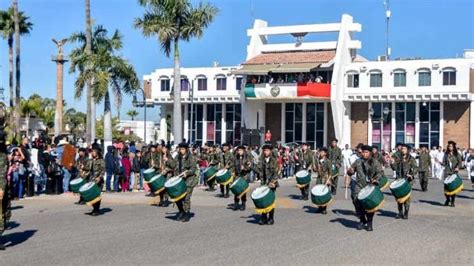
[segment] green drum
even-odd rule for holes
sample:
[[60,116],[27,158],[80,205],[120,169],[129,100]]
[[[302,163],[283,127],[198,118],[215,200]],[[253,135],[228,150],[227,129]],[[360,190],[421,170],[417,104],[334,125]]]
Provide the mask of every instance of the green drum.
[[70,183],[71,191],[74,193],[79,193],[79,191],[80,187],[86,183],[84,179],[80,178],[75,178],[77,179],[73,179]]
[[215,179],[216,174],[218,171],[216,167],[212,166],[211,166],[207,168],[206,168],[203,173],[206,180],[209,181],[213,179],[214,177]]
[[85,184],[80,187],[79,192],[82,197],[87,204],[91,205],[101,200],[101,191],[97,184],[93,182],[90,182]]
[[384,202],[384,196],[382,192],[380,190],[378,186],[369,185],[365,187],[359,192],[359,193],[357,198],[361,204],[364,209],[368,212],[374,212],[381,208]]
[[321,184],[314,186],[311,191],[311,199],[314,205],[318,207],[324,207],[328,205],[328,204],[332,202],[332,196],[328,186]]
[[388,186],[389,184],[388,179],[384,174],[379,180],[379,185],[378,185],[381,191],[385,190]]
[[170,178],[168,181],[165,182],[165,189],[166,193],[170,196],[171,200],[171,201],[175,202],[185,197],[187,192],[187,187],[185,181],[180,177],[178,176]]
[[410,197],[411,193],[411,186],[409,182],[402,178],[400,178],[393,181],[390,185],[390,189],[395,198],[398,203],[403,203]]
[[151,192],[157,194],[163,191],[166,179],[165,178],[163,175],[156,175],[149,181],[148,185],[150,188]]
[[252,192],[251,197],[255,205],[257,214],[258,213],[267,213],[274,209],[275,207],[275,193],[267,186],[262,186],[257,188]]
[[311,174],[306,170],[300,170],[302,171],[298,171],[295,176],[296,176],[296,180],[298,188],[299,187],[304,187],[310,184],[311,180]]
[[154,168],[150,168],[145,170],[144,171],[143,173],[145,182],[149,182],[156,174],[156,172]]
[[336,164],[332,164],[332,169],[331,173],[332,171],[332,176],[338,176],[339,174],[339,170],[336,166]]
[[245,178],[240,177],[231,184],[230,189],[234,195],[238,197],[239,198],[243,195],[248,192],[249,186],[248,182],[244,179]]
[[448,176],[444,181],[444,186],[445,194],[449,196],[454,195],[462,191],[463,187],[463,182],[461,178],[456,174],[455,174]]
[[222,185],[226,185],[232,182],[232,177],[231,172],[226,169],[222,169],[218,171],[215,176],[217,182]]

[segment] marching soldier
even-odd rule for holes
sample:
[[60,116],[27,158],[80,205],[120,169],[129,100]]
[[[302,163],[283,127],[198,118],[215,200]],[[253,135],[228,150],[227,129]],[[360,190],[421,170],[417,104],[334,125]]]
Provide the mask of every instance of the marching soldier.
[[379,150],[377,146],[372,146],[372,150],[373,158],[379,161],[379,162],[382,166],[382,168],[385,164],[385,160],[384,157]]
[[[252,164],[251,159],[247,156],[249,156],[246,152],[244,146],[238,146],[234,160],[235,178],[243,178],[248,184],[249,180],[249,176]],[[239,210],[244,211],[246,207],[247,193],[244,193],[239,199],[239,195],[234,195],[234,204],[233,209],[236,210],[241,209]],[[242,205],[239,206],[240,198],[242,201]]]
[[6,180],[9,165],[8,164],[7,151],[6,142],[5,144],[6,133],[4,129],[6,118],[6,112],[4,104],[0,104],[0,250],[5,250],[2,240],[2,235],[7,226],[8,223],[11,216],[9,191],[7,179]]
[[[210,145],[208,151],[206,155],[206,158],[210,166],[218,168],[219,162],[219,155],[216,149],[216,146]],[[208,188],[207,190],[212,192],[215,191],[215,178],[213,178],[209,180],[206,180],[207,186],[208,184]]]
[[[165,176],[166,181],[173,176],[174,170],[176,167],[176,162],[174,158],[172,156],[170,150],[171,147],[168,145],[163,145],[161,150],[161,154],[160,158],[161,160],[160,164],[161,166],[161,170],[160,168],[161,175]],[[169,203],[168,196],[164,190],[159,193],[160,201],[158,204],[158,207],[168,207]]]
[[431,157],[428,150],[426,146],[421,146],[421,151],[419,155],[419,171],[418,169],[420,185],[423,192],[424,192],[428,191],[427,186],[428,188],[428,177],[432,174],[430,173],[432,165]]
[[[308,144],[306,143],[302,143],[301,151],[297,154],[296,159],[298,160],[300,167],[301,170],[307,170],[311,176],[311,170],[313,167],[314,153],[309,148]],[[300,186],[300,190],[302,195],[302,199],[306,201],[307,199],[308,201],[309,189],[310,183],[306,185],[301,187]]]
[[[317,174],[316,184],[323,184],[327,186],[330,186],[332,181],[331,176],[332,178],[332,169],[333,165],[331,161],[327,158],[328,149],[324,147],[319,150],[319,157],[316,163],[315,164],[315,171],[316,171],[318,175]],[[322,214],[327,214],[327,208],[326,206],[318,208]]]
[[[361,158],[356,160],[348,170],[347,174],[350,179],[351,197],[355,208],[356,214],[360,221],[357,227],[358,230],[361,230],[365,227],[367,231],[373,231],[373,220],[374,214],[373,212],[369,213],[363,208],[358,198],[359,193],[363,188],[369,184],[377,184],[379,179],[383,175],[383,171],[382,167],[378,161],[372,158],[371,147],[367,145],[363,145],[361,148]],[[349,180],[346,180],[346,186],[347,184]]]
[[331,174],[333,177],[331,184],[331,191],[333,195],[336,195],[337,191],[338,181],[339,170],[342,164],[342,153],[341,149],[337,146],[338,142],[338,140],[336,139],[332,139],[331,144],[331,145],[328,150],[328,155],[329,159],[332,163],[332,172]]
[[[391,165],[392,169],[396,172],[396,179],[402,178],[411,184],[413,183],[413,180],[418,171],[418,166],[417,166],[415,158],[412,157],[409,152],[409,147],[405,144],[401,144],[400,155],[401,155],[400,159],[394,159]],[[410,197],[403,203],[398,203],[398,208],[399,214],[395,217],[398,219],[402,218],[403,219],[408,219],[408,214],[410,206]]]
[[[221,161],[220,163],[221,169],[224,168],[228,170],[232,173],[234,172],[233,165],[233,155],[230,149],[230,145],[229,143],[225,143],[224,145],[223,143],[223,152],[221,157]],[[221,197],[226,198],[230,197],[229,196],[229,190],[230,184],[226,184],[228,185],[220,185]]]
[[[461,154],[458,152],[455,141],[448,141],[448,144],[446,152],[444,156],[444,158],[441,164],[444,168],[444,177],[445,179],[450,176],[454,174],[457,174],[462,165],[462,159]],[[448,206],[455,207],[455,199],[456,195],[447,195],[445,194],[446,199],[445,204],[445,206]]]
[[[277,160],[272,154],[272,149],[271,145],[264,145],[262,148],[263,151],[258,163],[256,171],[259,174],[261,182],[261,185],[266,185],[275,192],[277,187],[279,186],[278,181],[278,165]],[[266,224],[273,225],[274,223],[274,208],[268,213],[262,213],[261,219],[258,224],[262,225]]]
[[[86,181],[89,180],[89,173],[87,170],[87,166],[89,162],[87,151],[85,148],[79,148],[78,153],[79,156],[76,161],[76,167],[78,172],[78,176]],[[86,204],[85,203],[82,198],[82,196],[80,196],[80,198],[77,204],[82,205]]]
[[181,175],[185,181],[187,186],[187,193],[185,197],[177,201],[176,204],[179,210],[179,212],[176,217],[176,220],[184,222],[188,222],[191,217],[190,213],[191,203],[191,198],[194,187],[198,184],[198,174],[197,161],[189,150],[189,147],[187,143],[181,143],[178,147],[178,154],[176,160],[176,169],[175,174]]
[[[101,190],[104,182],[103,176],[104,178],[105,170],[105,163],[101,155],[100,148],[98,147],[94,147],[91,152],[92,158],[89,162],[87,167],[86,167],[85,171],[89,172],[89,182],[95,182]],[[91,213],[92,216],[96,216],[100,215],[100,210],[101,200],[92,205],[93,209]]]

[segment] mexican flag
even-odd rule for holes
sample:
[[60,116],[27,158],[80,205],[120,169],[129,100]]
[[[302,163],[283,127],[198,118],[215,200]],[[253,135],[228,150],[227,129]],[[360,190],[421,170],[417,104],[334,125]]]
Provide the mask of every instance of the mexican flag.
[[270,84],[266,83],[262,84],[251,84],[246,84],[244,91],[245,97],[248,99],[283,99],[306,98],[320,98],[329,99],[331,94],[331,85],[324,83],[293,84]]

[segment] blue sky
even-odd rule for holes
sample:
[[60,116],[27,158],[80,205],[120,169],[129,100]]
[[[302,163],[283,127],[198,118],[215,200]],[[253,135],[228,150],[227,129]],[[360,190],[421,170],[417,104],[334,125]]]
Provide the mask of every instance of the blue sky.
[[[223,65],[232,65],[240,63],[245,59],[248,40],[246,30],[251,27],[255,18],[267,20],[270,26],[338,22],[344,13],[352,15],[355,21],[362,24],[362,32],[357,34],[355,38],[362,41],[362,49],[358,52],[369,59],[373,59],[384,53],[385,31],[385,14],[383,0],[216,0],[210,1],[218,6],[220,13],[201,39],[195,39],[188,43],[181,43],[181,65],[185,67],[210,66],[214,60]],[[462,56],[463,49],[474,48],[474,0],[390,0],[392,14],[390,36],[393,57],[404,57],[442,58]],[[30,16],[34,26],[32,33],[21,40],[22,54],[22,97],[36,92],[45,97],[55,98],[55,66],[50,57],[57,51],[50,38],[67,38],[71,33],[84,29],[84,0],[19,0],[19,8]],[[139,77],[161,67],[172,67],[172,60],[166,57],[159,48],[157,41],[153,38],[147,39],[142,36],[139,30],[133,28],[133,21],[143,13],[143,8],[139,6],[136,0],[91,0],[93,21],[97,24],[101,24],[111,31],[119,29],[124,36],[124,47],[121,54],[135,66]],[[64,86],[64,96],[68,106],[85,111],[85,99],[74,99],[73,92],[74,74],[65,73]],[[0,40],[0,85],[8,94],[8,54],[6,40]],[[122,116],[131,108],[131,98],[124,98]],[[6,9],[10,4],[11,0],[0,0],[0,9]],[[158,120],[158,113],[156,109],[151,116],[154,120]],[[98,116],[102,115],[103,108],[100,104],[97,109]],[[73,44],[68,44],[65,49],[66,53],[72,48]],[[285,38],[275,38],[270,41],[277,41]],[[322,36],[322,40],[334,36]]]

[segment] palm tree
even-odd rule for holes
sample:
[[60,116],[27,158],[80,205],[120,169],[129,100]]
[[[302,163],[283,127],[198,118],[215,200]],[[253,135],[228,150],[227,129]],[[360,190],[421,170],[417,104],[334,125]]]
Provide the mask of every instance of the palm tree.
[[127,115],[132,119],[130,120],[134,121],[134,119],[137,115],[138,117],[138,112],[135,110],[129,110],[127,113]]
[[77,111],[73,108],[69,108],[64,114],[66,123],[68,124],[70,128],[70,132],[75,136],[82,134],[81,129],[81,127],[85,125],[86,121],[86,114],[82,112]]
[[[15,28],[14,15],[14,10],[11,6],[7,11],[0,10],[0,33],[3,39],[6,39],[8,44],[9,64],[9,88],[10,100],[9,105],[11,109],[13,109],[15,97],[14,86],[14,73],[14,48],[13,50]],[[19,12],[18,15],[19,17],[20,35],[26,35],[30,33],[32,29],[33,25],[30,21],[29,17],[24,15],[24,12]],[[12,125],[12,130],[16,132],[15,124],[13,115],[9,125]]]
[[91,41],[92,54],[88,54],[84,49],[85,41],[85,34],[80,32],[74,34],[69,38],[74,42],[79,42],[80,46],[72,50],[70,56],[72,72],[79,71],[78,76],[75,82],[75,97],[80,98],[86,85],[92,80],[91,87],[92,98],[99,102],[104,98],[104,142],[112,142],[112,128],[111,105],[109,87],[111,88],[115,98],[121,98],[123,93],[130,95],[140,86],[139,81],[133,66],[121,57],[115,54],[122,48],[122,37],[117,30],[111,37],[107,36],[108,31],[99,25],[94,30]]
[[[95,113],[96,115],[95,108],[95,102],[92,96],[91,86],[92,80],[87,81],[87,91],[86,95],[87,99],[86,100],[87,104],[86,109],[87,118],[86,131],[86,142],[90,144],[95,136],[95,124],[96,120]],[[90,0],[85,0],[85,12],[86,22],[85,45],[85,50],[88,55],[92,54],[92,27],[90,7]]]
[[26,129],[26,134],[28,137],[30,130],[30,119],[32,114],[37,115],[42,108],[42,97],[36,94],[32,94],[28,99],[21,98],[20,106],[19,110],[21,115],[25,117]]
[[156,36],[161,44],[161,48],[169,58],[172,48],[174,51],[174,76],[173,93],[174,97],[173,112],[173,131],[175,142],[180,142],[182,139],[182,121],[181,98],[181,82],[179,52],[179,41],[188,41],[194,37],[200,38],[203,34],[203,30],[208,27],[218,12],[218,9],[214,5],[201,3],[196,7],[192,6],[189,0],[139,0],[139,4],[145,7],[146,11],[142,18],[135,18],[135,27],[141,29],[143,34],[147,37],[152,36]]
[[18,2],[17,0],[13,0],[14,20],[15,28],[14,32],[15,40],[15,115],[15,125],[19,125],[20,121],[20,117],[19,110],[20,106],[21,88],[20,83],[21,79],[20,62],[20,32],[19,21]]

